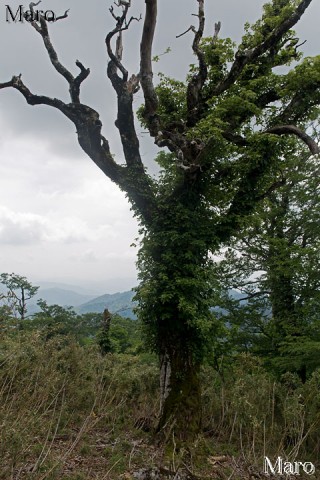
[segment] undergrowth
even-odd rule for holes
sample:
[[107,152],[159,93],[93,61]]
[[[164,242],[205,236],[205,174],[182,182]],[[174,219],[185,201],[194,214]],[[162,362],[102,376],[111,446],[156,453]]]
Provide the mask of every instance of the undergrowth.
[[262,471],[263,456],[309,460],[314,463],[320,452],[320,371],[316,371],[304,386],[293,374],[286,374],[278,382],[264,369],[259,360],[249,355],[239,355],[226,370],[223,377],[208,366],[203,369],[203,431],[195,443],[184,451],[162,449],[154,440],[152,432],[158,410],[158,369],[156,360],[149,355],[110,354],[102,356],[95,345],[81,346],[70,337],[56,336],[46,341],[36,332],[23,332],[13,335],[9,333],[2,338],[0,346],[0,480],[98,480],[132,479],[132,472],[144,466],[161,465],[177,470],[182,464],[202,478],[250,478],[241,476],[249,465],[255,465],[256,471]]

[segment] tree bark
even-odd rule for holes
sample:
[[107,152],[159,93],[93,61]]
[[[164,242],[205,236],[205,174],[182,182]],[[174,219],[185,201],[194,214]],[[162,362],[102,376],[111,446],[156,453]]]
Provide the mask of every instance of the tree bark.
[[200,431],[202,411],[201,410],[201,392],[199,375],[200,371],[200,365],[193,359],[191,354],[185,349],[172,345],[171,348],[167,348],[160,357],[160,411],[157,432],[161,434],[169,441],[174,440],[177,445],[193,440]]

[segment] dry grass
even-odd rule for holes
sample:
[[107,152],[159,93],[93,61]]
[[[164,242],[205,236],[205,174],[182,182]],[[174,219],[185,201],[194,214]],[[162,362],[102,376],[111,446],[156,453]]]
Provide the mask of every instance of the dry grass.
[[95,347],[81,347],[69,338],[56,336],[46,343],[36,332],[2,338],[0,351],[0,480],[105,480],[132,479],[132,472],[145,467],[161,465],[176,472],[185,468],[199,479],[212,478],[227,480],[262,478],[262,459],[266,453],[270,458],[276,455],[315,462],[320,453],[319,425],[320,387],[320,372],[316,372],[306,385],[300,385],[296,378],[289,375],[279,384],[262,368],[259,361],[249,356],[239,356],[223,382],[212,369],[206,368],[203,373],[204,432],[188,450],[163,449],[156,445],[148,431],[158,409],[157,364],[152,358],[124,355],[108,355],[103,358]]

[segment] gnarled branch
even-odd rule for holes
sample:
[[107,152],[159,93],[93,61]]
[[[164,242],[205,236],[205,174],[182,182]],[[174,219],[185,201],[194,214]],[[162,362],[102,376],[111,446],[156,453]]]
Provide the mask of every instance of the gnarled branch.
[[44,104],[55,108],[63,112],[63,111],[66,106],[66,104],[60,100],[51,98],[43,95],[38,95],[32,94],[28,88],[23,82],[21,78],[21,74],[17,76],[13,76],[11,80],[7,82],[0,83],[0,89],[11,87],[17,90],[23,95],[29,105],[39,105]]
[[[131,17],[127,22],[127,16],[130,5],[130,2],[119,2],[118,7],[122,5],[122,15],[118,16],[114,13],[114,9],[112,5],[109,10],[111,14],[116,21],[116,25],[114,29],[107,34],[105,41],[107,48],[108,54],[110,59],[109,66],[109,70],[108,74],[113,84],[114,88],[118,88],[120,78],[117,74],[117,68],[121,71],[122,75],[122,79],[125,83],[128,78],[128,72],[123,65],[121,61],[122,59],[122,32],[128,29],[133,20],[139,21],[142,18]],[[116,45],[116,50],[114,54],[111,45],[112,38],[118,34]]]
[[[83,81],[87,78],[90,73],[90,69],[87,69],[77,60],[76,64],[81,70],[80,74],[75,78],[67,68],[60,62],[57,54],[52,44],[49,33],[48,28],[47,22],[44,17],[45,16],[40,15],[39,21],[40,25],[35,21],[31,22],[31,24],[36,31],[40,34],[42,38],[50,60],[55,69],[59,74],[65,78],[69,85],[69,91],[72,103],[80,104],[80,86]],[[55,19],[57,20],[67,18],[68,14],[68,9],[65,14]],[[30,3],[30,11],[36,5],[41,2],[36,3]]]
[[46,105],[57,109],[61,112],[74,123],[77,129],[79,144],[89,156],[109,178],[117,183],[121,183],[121,167],[114,161],[107,142],[101,134],[101,129],[102,125],[99,119],[99,114],[89,107],[81,104],[66,104],[62,101],[56,98],[51,98],[47,96],[33,94],[23,82],[20,75],[12,77],[11,81],[0,84],[0,89],[11,87],[20,92],[24,97],[29,105]]
[[292,125],[278,125],[280,126],[275,126],[268,129],[262,133],[267,133],[276,135],[280,135],[289,134],[294,135],[301,139],[308,147],[311,153],[315,155],[320,153],[320,149],[318,144],[305,132],[296,126]]

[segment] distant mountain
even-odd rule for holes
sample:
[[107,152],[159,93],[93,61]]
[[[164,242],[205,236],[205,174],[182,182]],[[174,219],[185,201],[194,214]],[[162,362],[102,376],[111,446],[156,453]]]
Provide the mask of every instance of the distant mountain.
[[111,294],[119,292],[128,291],[137,284],[137,278],[123,277],[119,278],[115,277],[114,278],[101,281],[87,281],[83,279],[82,280],[78,278],[70,281],[70,283],[66,283],[55,281],[36,280],[31,281],[33,285],[40,286],[41,289],[58,288],[65,290],[71,290],[80,294],[96,296],[105,294],[106,291]]
[[[28,302],[27,309],[28,316],[40,311],[37,302],[40,298],[44,300],[50,305],[56,304],[65,307],[73,307],[78,314],[93,313],[102,313],[106,307],[112,313],[119,313],[121,316],[135,319],[136,317],[133,311],[135,304],[133,301],[134,292],[132,290],[110,294],[106,294],[98,296],[86,294],[81,292],[66,288],[62,288],[57,286],[49,288],[43,288],[44,281],[37,294]],[[230,293],[233,298],[239,299],[243,296],[237,290],[231,290]],[[224,312],[220,307],[212,307],[216,311]],[[5,291],[5,287],[0,284],[0,293]],[[49,282],[45,286],[50,286]]]
[[36,302],[40,299],[44,300],[50,305],[56,304],[65,307],[76,307],[96,297],[92,295],[81,294],[73,291],[60,288],[50,288],[44,289],[40,288],[35,296],[31,300],[27,302],[27,311],[28,315],[32,315],[35,313],[41,311]]
[[74,291],[60,288],[54,288],[42,289],[40,288],[37,294],[33,299],[33,303],[37,301],[41,298],[49,304],[57,304],[63,306],[71,306],[75,307],[87,302],[95,298],[95,295],[80,294]]
[[112,294],[106,294],[95,298],[79,306],[75,309],[79,314],[90,313],[102,313],[106,307],[111,313],[119,313],[122,317],[136,318],[133,312],[134,303],[133,300],[134,292],[129,291]]
[[[135,303],[133,300],[134,292],[129,291],[112,294],[106,294],[95,298],[79,306],[75,309],[79,314],[90,313],[102,313],[106,307],[111,313],[119,313],[121,316],[135,319],[136,317],[133,312],[133,310]],[[236,299],[239,299],[244,296],[239,292],[235,290],[231,290],[230,293],[232,297]],[[224,312],[221,308],[217,307],[213,307],[213,310]]]
[[85,286],[85,287],[79,285],[68,283],[57,282],[49,281],[45,281],[39,280],[41,281],[33,281],[33,285],[39,286],[41,291],[46,290],[52,289],[65,290],[75,292],[81,295],[85,295],[94,297],[103,294],[107,289],[103,287],[99,288],[89,287]]

